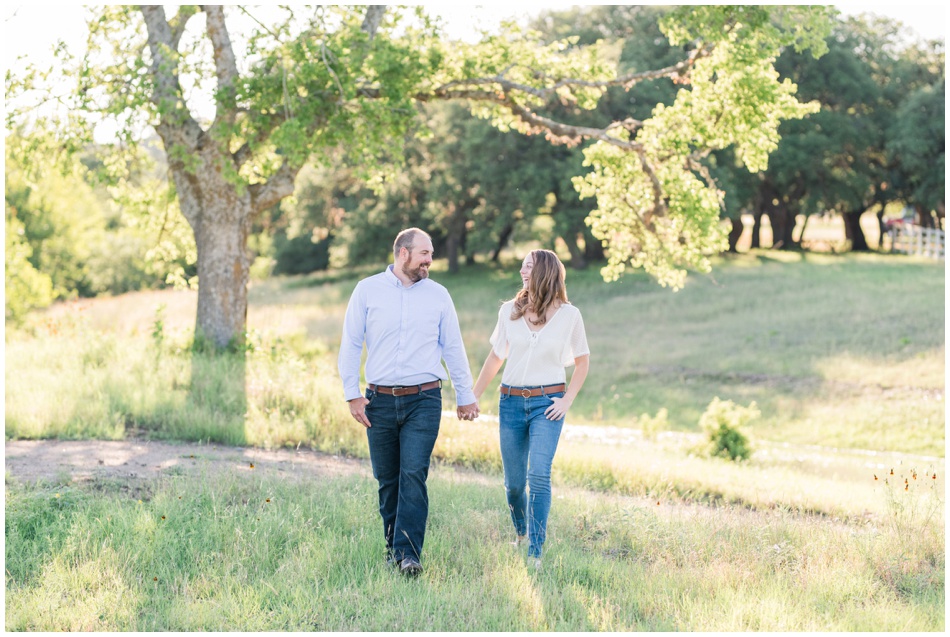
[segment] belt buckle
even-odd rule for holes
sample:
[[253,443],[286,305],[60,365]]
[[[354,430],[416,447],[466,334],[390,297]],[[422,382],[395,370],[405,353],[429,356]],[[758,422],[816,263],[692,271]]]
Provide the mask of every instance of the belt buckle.
[[522,388],[521,393],[521,394],[523,398],[527,398],[531,396],[531,390],[528,388]]
[[392,395],[395,396],[402,396],[401,392],[406,388],[399,386],[393,386],[392,389]]

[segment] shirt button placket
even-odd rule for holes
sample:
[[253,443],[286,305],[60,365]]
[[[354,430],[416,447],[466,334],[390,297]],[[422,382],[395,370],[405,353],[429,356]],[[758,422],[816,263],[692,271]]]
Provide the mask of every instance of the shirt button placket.
[[400,293],[400,318],[397,349],[395,362],[396,366],[395,374],[398,376],[399,370],[406,368],[403,360],[404,342],[408,320],[408,301],[407,294],[408,290],[400,285],[399,291]]

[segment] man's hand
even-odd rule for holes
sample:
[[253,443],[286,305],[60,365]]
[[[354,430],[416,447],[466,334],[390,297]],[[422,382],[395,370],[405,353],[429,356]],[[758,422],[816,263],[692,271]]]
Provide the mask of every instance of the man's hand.
[[366,428],[372,427],[365,412],[365,407],[370,401],[364,397],[359,397],[348,401],[349,408],[352,416]]
[[478,403],[475,402],[468,405],[461,405],[457,407],[457,417],[461,420],[475,420],[479,415],[479,410]]

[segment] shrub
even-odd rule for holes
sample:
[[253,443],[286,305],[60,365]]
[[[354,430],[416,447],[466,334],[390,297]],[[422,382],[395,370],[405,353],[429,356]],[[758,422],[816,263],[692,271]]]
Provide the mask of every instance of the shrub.
[[315,242],[310,234],[305,234],[300,236],[288,239],[281,236],[275,238],[276,259],[273,268],[273,274],[304,274],[327,269],[329,262],[329,249],[332,242],[331,235]]
[[638,423],[645,437],[650,440],[655,440],[660,432],[669,430],[668,412],[666,408],[660,408],[655,416],[651,417],[648,413],[643,413],[638,419]]
[[8,206],[5,230],[5,317],[8,322],[19,324],[31,309],[48,307],[53,299],[53,287],[51,279],[48,275],[35,269],[30,260],[32,248],[22,237],[23,225],[14,216],[10,215]]
[[734,461],[748,459],[753,453],[745,427],[748,422],[761,415],[754,401],[747,407],[737,405],[731,401],[722,401],[716,396],[700,418],[700,425],[708,440],[705,446],[705,451],[709,456],[723,457]]

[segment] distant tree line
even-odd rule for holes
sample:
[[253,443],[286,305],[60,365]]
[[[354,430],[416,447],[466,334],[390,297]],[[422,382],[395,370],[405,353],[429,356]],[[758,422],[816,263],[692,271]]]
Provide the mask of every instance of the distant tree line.
[[[510,242],[530,240],[568,252],[571,268],[604,261],[604,249],[585,222],[597,202],[579,197],[573,181],[585,173],[583,149],[587,143],[554,146],[540,136],[505,133],[456,102],[421,103],[430,135],[407,134],[402,142],[404,162],[393,169],[382,187],[370,188],[352,154],[342,151],[298,172],[294,197],[280,201],[255,219],[247,246],[257,257],[251,276],[305,273],[330,267],[384,261],[389,255],[394,229],[415,224],[430,230],[438,253],[447,257],[451,271],[477,259],[496,260]],[[769,218],[775,249],[800,249],[803,231],[795,232],[797,217],[834,213],[842,216],[851,250],[870,250],[858,221],[863,214],[874,213],[883,227],[885,206],[898,201],[914,209],[921,224],[944,227],[944,123],[945,71],[943,42],[904,42],[897,24],[885,19],[848,18],[837,22],[827,42],[830,52],[817,59],[789,48],[775,62],[780,75],[797,84],[799,100],[818,100],[822,110],[803,119],[789,119],[780,124],[781,144],[771,153],[767,170],[754,174],[739,166],[731,150],[710,153],[703,164],[723,191],[722,218],[732,223],[728,249],[735,251],[745,214],[754,218],[752,247],[760,247],[761,217]],[[32,307],[43,307],[55,299],[117,293],[193,281],[197,271],[194,242],[161,167],[138,174],[138,195],[120,194],[93,179],[89,167],[99,159],[89,147],[67,175],[50,169],[41,180],[26,176],[16,157],[7,152],[5,188],[7,320],[16,320]],[[575,48],[605,41],[615,54],[618,75],[663,67],[683,58],[683,49],[671,46],[657,26],[666,7],[610,5],[541,13],[530,24],[550,42],[573,35]],[[679,86],[664,78],[636,84],[631,90],[610,87],[591,113],[568,101],[555,108],[558,119],[580,127],[598,119],[646,120],[658,104],[671,105]]]
[[[883,233],[886,205],[897,201],[916,210],[920,225],[944,227],[944,127],[945,71],[943,42],[904,43],[899,25],[890,20],[853,17],[838,22],[828,42],[830,52],[819,58],[787,49],[775,64],[781,75],[796,83],[802,101],[819,100],[821,111],[803,119],[785,121],[780,128],[782,139],[765,172],[752,174],[737,165],[730,150],[711,155],[708,167],[724,192],[723,218],[732,223],[728,250],[734,251],[743,230],[742,215],[753,216],[752,248],[800,249],[804,228],[795,233],[798,216],[834,213],[842,216],[851,250],[870,250],[858,220],[865,212],[877,215]],[[295,201],[276,206],[259,227],[272,233],[276,273],[310,272],[312,263],[327,264],[334,246],[348,264],[385,260],[394,226],[418,225],[431,229],[438,252],[447,257],[451,271],[478,257],[496,261],[502,248],[514,239],[534,239],[551,248],[560,243],[570,254],[570,266],[581,269],[604,258],[603,249],[585,222],[595,202],[580,199],[570,180],[583,173],[581,147],[553,146],[537,137],[504,134],[456,104],[433,104],[425,106],[433,135],[408,145],[406,166],[378,197],[345,167],[302,174]],[[666,7],[610,5],[541,13],[530,25],[551,40],[573,35],[581,47],[603,39],[615,44],[620,74],[671,64],[680,52],[661,35],[656,23]],[[647,118],[656,103],[671,104],[678,87],[666,78],[637,85],[628,92],[613,87],[601,99],[595,114],[579,110],[559,114],[579,125],[603,113],[614,120]],[[761,245],[761,217],[767,217],[772,230],[772,245]]]

